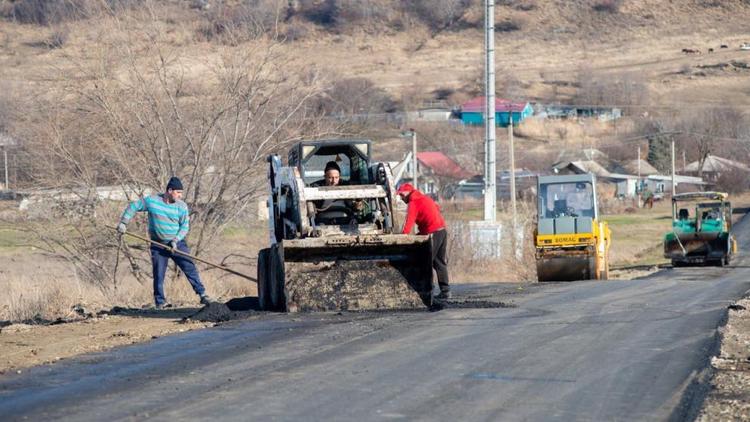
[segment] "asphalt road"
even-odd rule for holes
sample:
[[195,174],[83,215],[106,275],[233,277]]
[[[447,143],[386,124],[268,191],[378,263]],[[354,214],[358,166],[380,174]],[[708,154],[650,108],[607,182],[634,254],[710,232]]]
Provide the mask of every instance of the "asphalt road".
[[[287,315],[271,314],[210,329],[161,338],[149,343],[87,356],[0,379],[0,420],[63,418],[68,420],[171,419],[279,420],[580,420],[685,420],[700,402],[699,389],[691,387],[716,348],[716,330],[726,316],[726,307],[750,289],[750,268],[742,257],[730,268],[678,268],[640,280],[515,286],[503,285],[457,286],[457,297],[480,304],[484,301],[512,303],[515,307],[447,309],[439,312],[364,313]],[[741,244],[747,250],[747,224],[739,224]]]

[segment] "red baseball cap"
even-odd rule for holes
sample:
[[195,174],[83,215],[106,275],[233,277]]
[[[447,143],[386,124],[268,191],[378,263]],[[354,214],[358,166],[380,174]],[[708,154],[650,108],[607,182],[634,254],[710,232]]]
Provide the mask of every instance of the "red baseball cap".
[[415,188],[409,183],[403,183],[397,190],[397,194],[408,193],[409,193],[415,190]]

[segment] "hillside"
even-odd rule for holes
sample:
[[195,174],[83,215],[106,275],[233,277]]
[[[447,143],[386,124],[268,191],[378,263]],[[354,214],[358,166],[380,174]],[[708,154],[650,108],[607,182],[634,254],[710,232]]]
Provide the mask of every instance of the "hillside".
[[[654,103],[688,101],[697,90],[714,101],[747,93],[736,89],[741,83],[731,74],[717,74],[687,82],[677,74],[687,66],[714,64],[748,56],[737,51],[738,45],[750,37],[747,27],[750,5],[747,1],[574,0],[536,1],[497,1],[497,68],[500,88],[512,83],[514,92],[531,99],[565,98],[567,93],[560,81],[574,81],[582,68],[601,73],[636,72],[646,79],[654,93]],[[314,66],[348,77],[366,77],[398,97],[428,94],[437,88],[470,93],[478,88],[482,58],[482,2],[435,1],[431,4],[438,10],[444,4],[467,3],[450,26],[438,30],[433,23],[445,21],[419,11],[420,1],[402,2],[413,7],[400,6],[398,1],[296,1],[296,9],[286,9],[285,2],[263,1],[253,8],[237,9],[242,2],[210,2],[207,11],[191,7],[195,2],[174,0],[166,2],[121,1],[132,6],[118,15],[148,12],[147,17],[159,21],[175,47],[208,61],[217,60],[222,51],[247,44],[277,33],[288,40],[282,48],[305,66]],[[1,9],[6,19],[1,29],[0,62],[3,68],[2,85],[22,86],[43,68],[62,66],[61,58],[76,58],[89,53],[109,28],[106,20],[91,12],[88,17],[43,25],[14,23],[20,5],[39,1],[5,1]],[[243,35],[227,41],[221,34],[233,28]],[[683,48],[701,49],[704,55],[687,56],[680,52]],[[324,13],[331,4],[338,4],[327,20]],[[704,54],[709,47],[716,50],[715,55]],[[731,47],[720,51],[722,43]]]
[[[482,2],[474,0],[397,1],[393,0],[257,1],[110,1],[116,8],[103,10],[96,1],[82,0],[49,3],[74,4],[77,8],[39,9],[37,0],[0,1],[0,14],[4,17],[0,29],[0,88],[5,94],[0,101],[0,126],[22,138],[48,138],[37,129],[44,127],[60,104],[69,102],[70,118],[77,120],[84,107],[74,98],[86,91],[108,89],[113,81],[120,85],[120,94],[106,93],[115,106],[126,108],[142,100],[123,100],[141,70],[161,62],[182,85],[172,93],[184,103],[200,104],[221,81],[217,73],[254,62],[261,53],[287,75],[274,82],[307,86],[314,101],[309,113],[343,115],[414,109],[437,99],[454,106],[481,92],[483,51]],[[749,75],[750,52],[739,50],[739,44],[750,40],[750,1],[670,0],[502,0],[497,2],[496,58],[498,95],[535,101],[619,106],[630,116],[666,116],[670,119],[686,119],[708,107],[730,107],[742,114],[750,109]],[[637,130],[639,123],[625,120],[619,128],[529,127],[519,131],[521,143],[536,139],[520,150],[519,163],[540,166],[557,154],[541,141],[568,138],[554,150]],[[481,145],[467,149],[456,145],[447,150],[469,168],[480,168]],[[304,135],[352,133],[353,128],[328,125],[302,128]],[[370,127],[366,135],[376,138],[391,138],[393,130]],[[100,116],[92,117],[90,130],[101,135]],[[477,141],[482,133],[459,135]],[[685,54],[682,49],[700,50],[702,54]],[[695,152],[688,147],[687,159],[694,159]],[[430,147],[437,148],[446,143],[435,140]],[[207,102],[201,113],[212,111]],[[532,149],[537,155],[524,157]]]

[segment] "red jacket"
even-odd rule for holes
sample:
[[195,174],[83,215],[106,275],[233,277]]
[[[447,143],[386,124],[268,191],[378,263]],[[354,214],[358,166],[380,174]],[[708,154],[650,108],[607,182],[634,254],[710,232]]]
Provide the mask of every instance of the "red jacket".
[[415,222],[418,227],[418,234],[425,235],[433,233],[441,229],[445,228],[445,222],[440,212],[439,207],[431,198],[416,190],[409,195],[409,200],[406,219],[403,230],[403,234],[410,234]]

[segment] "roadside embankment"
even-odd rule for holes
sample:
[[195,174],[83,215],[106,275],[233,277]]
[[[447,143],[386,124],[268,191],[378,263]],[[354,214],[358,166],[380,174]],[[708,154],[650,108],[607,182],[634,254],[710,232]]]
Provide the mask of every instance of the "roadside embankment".
[[714,373],[709,383],[709,390],[699,414],[697,420],[705,422],[712,421],[745,421],[750,420],[750,298],[747,297],[729,306],[726,325],[720,328],[719,332],[721,341],[718,355],[711,358],[711,366]]

